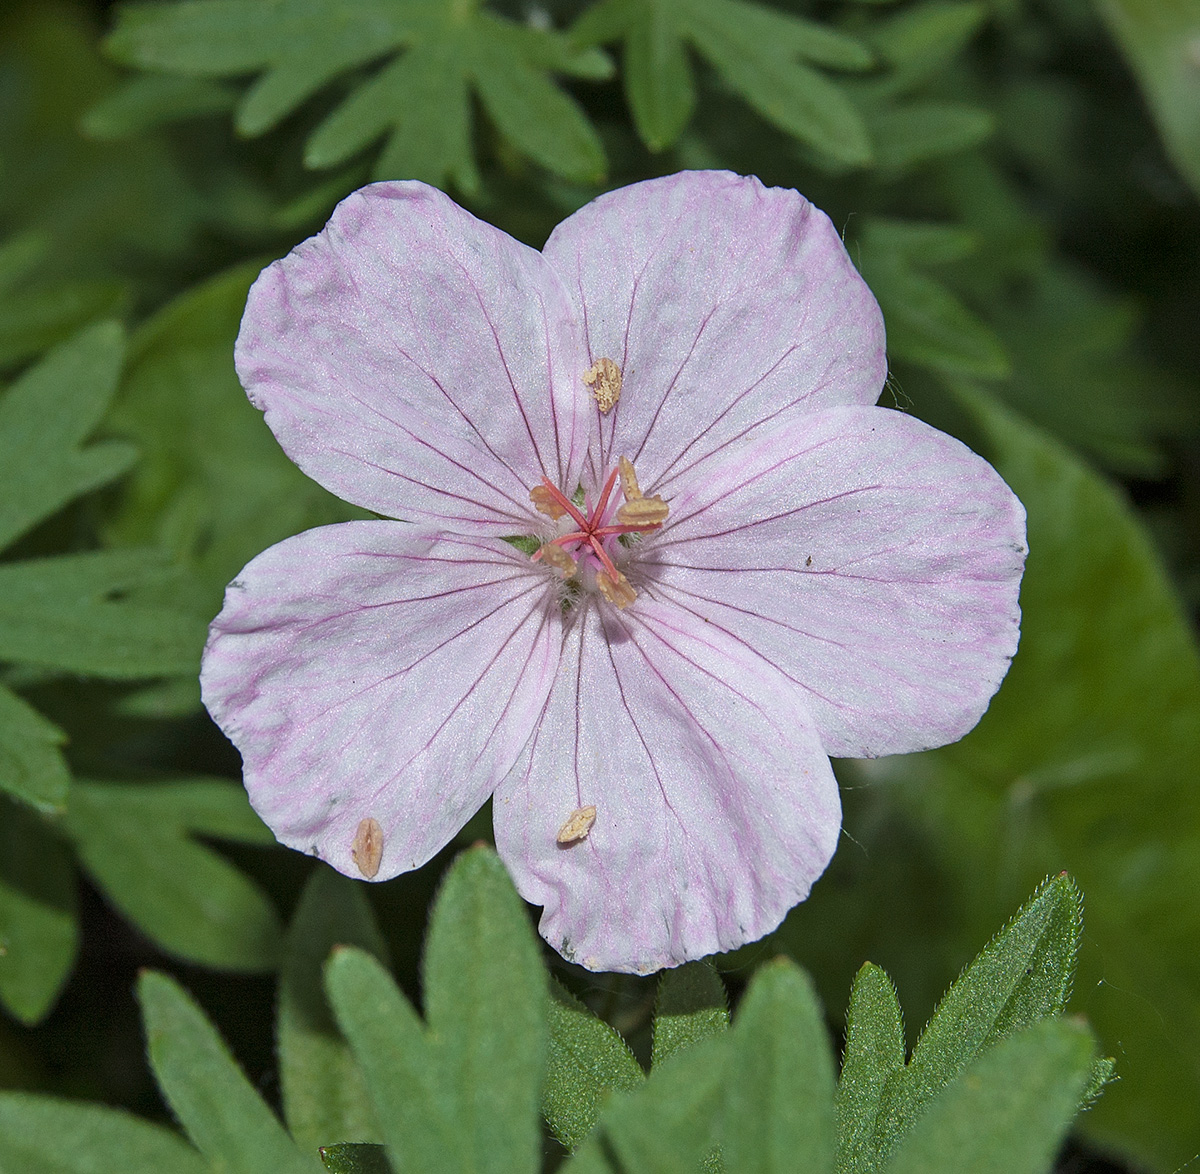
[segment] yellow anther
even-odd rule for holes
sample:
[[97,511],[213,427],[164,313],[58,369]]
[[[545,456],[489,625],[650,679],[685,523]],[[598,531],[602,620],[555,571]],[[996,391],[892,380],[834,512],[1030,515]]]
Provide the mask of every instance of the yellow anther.
[[636,599],[636,593],[623,573],[619,572],[616,582],[604,571],[597,571],[596,576],[596,584],[598,589],[607,601],[616,605],[619,609],[623,609]]
[[624,525],[640,525],[647,526],[658,525],[665,521],[669,513],[669,506],[660,495],[649,497],[639,497],[625,502],[617,512],[617,521]]
[[591,389],[601,413],[607,413],[612,409],[619,399],[622,387],[622,376],[620,368],[612,359],[604,357],[597,360],[583,376],[583,380]]
[[570,554],[560,546],[552,544],[545,544],[540,549],[541,560],[561,573],[565,579],[571,579],[577,572],[577,564]]
[[623,455],[618,461],[619,473],[623,496],[627,502],[642,498],[642,493],[632,463]]
[[562,518],[567,512],[556,500],[551,490],[546,485],[536,485],[529,492],[530,499],[537,510],[555,520]]
[[380,824],[375,818],[364,818],[359,823],[351,847],[351,855],[362,875],[368,879],[374,878],[379,870],[381,862],[384,843],[384,834]]
[[566,846],[579,842],[587,838],[596,820],[597,810],[595,804],[575,809],[557,832],[556,840],[559,845]]

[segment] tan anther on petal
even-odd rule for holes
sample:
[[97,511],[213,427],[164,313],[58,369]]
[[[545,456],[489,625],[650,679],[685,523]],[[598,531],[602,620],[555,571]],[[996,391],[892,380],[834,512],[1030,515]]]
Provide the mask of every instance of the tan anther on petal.
[[537,510],[555,520],[562,518],[567,512],[556,500],[551,490],[546,485],[537,485],[530,490],[529,497]]
[[374,878],[378,872],[380,867],[384,843],[383,829],[375,818],[363,818],[359,824],[351,848],[351,854],[361,873],[368,879]]
[[618,464],[623,496],[627,502],[642,498],[642,493],[632,463],[623,455],[619,460]]
[[612,359],[604,357],[597,360],[583,376],[583,380],[591,389],[601,413],[608,413],[619,400],[622,388],[622,376],[620,368]]
[[636,599],[636,593],[623,573],[618,572],[618,577],[616,581],[604,571],[597,571],[596,576],[596,586],[607,601],[616,605],[619,609],[623,609]]
[[557,834],[556,840],[559,845],[566,846],[579,842],[587,838],[596,820],[597,810],[596,805],[589,805],[575,810],[562,825]]
[[575,575],[577,570],[577,564],[570,554],[561,547],[553,544],[545,544],[540,549],[541,561],[546,563],[562,574],[564,578],[569,579]]
[[649,526],[661,524],[668,517],[669,507],[661,496],[655,495],[651,497],[639,497],[624,503],[617,512],[617,522],[626,525],[638,525]]

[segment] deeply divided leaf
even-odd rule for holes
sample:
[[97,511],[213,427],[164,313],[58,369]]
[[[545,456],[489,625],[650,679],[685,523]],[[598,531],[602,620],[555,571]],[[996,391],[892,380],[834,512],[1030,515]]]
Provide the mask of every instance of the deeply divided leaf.
[[313,1149],[336,1139],[347,1142],[369,1142],[382,1140],[363,1076],[331,1013],[323,990],[323,965],[336,945],[355,945],[382,959],[386,951],[362,886],[321,865],[313,871],[301,897],[288,932],[285,958],[280,980],[277,1014],[277,1044],[284,1115],[293,1136],[302,1148]]
[[269,1108],[248,1081],[208,1018],[190,996],[167,975],[144,971],[138,983],[150,1061],[164,1097],[194,1143],[216,1168],[235,1174],[315,1174],[322,1169],[316,1155],[303,1156]]

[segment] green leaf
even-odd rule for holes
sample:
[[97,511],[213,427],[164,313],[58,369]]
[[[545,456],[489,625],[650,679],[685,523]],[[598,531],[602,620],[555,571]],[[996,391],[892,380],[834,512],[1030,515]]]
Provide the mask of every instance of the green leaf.
[[1009,373],[1009,359],[998,337],[945,286],[918,269],[918,263],[938,263],[940,256],[925,256],[916,245],[941,230],[957,235],[957,230],[944,226],[920,226],[873,219],[864,228],[859,266],[881,305],[886,320],[889,354],[949,374],[996,377]]
[[1197,37],[1200,26],[1200,4],[1195,0],[1095,0],[1095,5],[1134,70],[1173,162],[1195,191],[1200,193],[1200,88],[1197,84]]
[[114,140],[144,133],[163,124],[184,119],[231,112],[236,101],[236,94],[232,89],[203,79],[183,76],[150,74],[134,78],[95,105],[84,115],[80,125],[84,133],[97,140]]
[[387,1159],[385,1147],[377,1144],[349,1143],[342,1143],[337,1145],[321,1147],[319,1152],[326,1169],[335,1174],[392,1174],[392,1168]]
[[[697,1169],[713,1153],[724,1088],[724,1075],[729,1050],[727,1033],[700,1040],[655,1069],[638,1090],[615,1094],[602,1112],[601,1127],[623,1170],[638,1174],[673,1174]],[[596,1169],[597,1152],[589,1141],[564,1169]]]
[[956,916],[948,929],[961,944],[997,917],[996,903],[1048,873],[1068,868],[1089,894],[1091,914],[1077,985],[1080,1005],[1103,1039],[1121,1047],[1121,1096],[1104,1098],[1079,1127],[1102,1144],[1121,1147],[1149,1165],[1173,1168],[1193,1156],[1199,1141],[1193,1109],[1200,1100],[1200,1079],[1188,1057],[1200,1053],[1200,958],[1195,950],[1200,924],[1194,893],[1200,892],[1200,661],[1190,627],[1151,543],[1121,493],[1062,446],[978,392],[961,389],[989,442],[984,449],[1028,509],[1030,555],[1022,589],[1022,643],[1005,682],[975,732],[944,750],[879,763],[875,778],[904,782],[894,793],[939,843],[946,883],[956,894]]
[[673,20],[673,5],[655,0],[629,6],[633,9],[624,39],[626,91],[637,131],[650,150],[661,150],[675,142],[690,120],[695,104],[695,88],[685,45]]
[[720,1147],[726,1169],[744,1174],[783,1174],[802,1169],[807,1174],[827,1174],[832,1171],[835,1149],[834,1096],[834,1067],[823,1013],[808,976],[790,960],[779,959],[759,969],[740,1004],[730,1037]]
[[546,976],[526,909],[494,850],[481,847],[462,852],[451,868],[433,907],[424,960],[426,1014],[444,1087],[456,1089],[459,1099],[455,1121],[472,1171],[512,1174],[540,1169],[541,1136],[539,1108],[546,1049]]
[[673,1055],[708,1037],[721,1034],[729,1027],[729,1017],[727,995],[720,976],[712,965],[698,960],[664,972],[660,977],[653,1028],[652,1067],[656,1067]]
[[124,353],[124,334],[117,323],[102,323],[65,342],[13,385],[0,401],[0,548],[5,547],[78,496],[112,480],[129,467],[136,455],[126,443],[102,442],[84,447],[85,440],[96,428],[116,388]]
[[449,4],[444,0],[415,0],[403,5],[372,0],[348,6],[333,0],[188,0],[184,3],[125,6],[107,43],[109,53],[128,64],[185,75],[218,77],[263,71],[237,109],[237,127],[245,135],[257,135],[272,128],[308,98],[348,72],[381,63],[375,75],[363,78],[309,140],[305,160],[314,167],[339,162],[394,128],[379,169],[388,176],[419,176],[440,185],[450,179],[472,191],[479,183],[470,150],[471,92],[475,89],[505,138],[535,161],[567,179],[595,180],[604,170],[600,141],[579,107],[551,79],[552,73],[594,78],[608,76],[612,66],[597,53],[579,54],[559,33],[523,25],[482,10],[478,3]]
[[880,967],[866,962],[857,974],[852,988],[846,1022],[846,1046],[835,1102],[838,1174],[851,1174],[872,1169],[877,1159],[875,1136],[879,1129],[885,1086],[902,1072],[906,1062],[905,1034],[902,1013],[892,981]]
[[942,75],[976,35],[989,13],[988,6],[976,0],[928,0],[908,6],[869,27],[867,37],[869,44],[892,70],[881,80],[869,83],[869,92],[877,98],[890,98],[909,92]]
[[625,82],[627,95],[640,136],[653,151],[671,146],[686,127],[695,99],[685,44],[690,44],[715,67],[727,86],[773,124],[844,164],[859,165],[871,161],[871,145],[862,118],[841,89],[803,62],[840,69],[864,69],[873,63],[872,54],[858,41],[825,25],[742,0],[609,0],[584,14],[571,33],[580,45],[623,39],[625,43]]
[[30,1026],[40,1021],[50,1010],[73,965],[78,945],[74,872],[69,855],[32,812],[0,796],[0,1001],[18,1020]]
[[420,1018],[379,962],[373,956],[349,946],[335,951],[326,967],[326,990],[339,1025],[350,1044],[363,1073],[397,1174],[437,1171],[467,1171],[465,1139],[457,1127],[455,1089],[443,1082]]
[[65,805],[70,778],[69,771],[60,749],[67,739],[62,732],[9,689],[0,684],[0,790],[45,813],[60,811]]
[[966,104],[935,101],[911,101],[881,109],[867,115],[867,123],[875,149],[875,162],[880,171],[893,178],[929,161],[973,147],[989,138],[995,130],[994,118],[986,110]]
[[303,475],[284,455],[257,410],[249,403],[233,369],[232,352],[248,289],[260,266],[253,262],[214,277],[182,295],[149,320],[134,336],[126,376],[108,420],[111,428],[135,441],[143,455],[132,475],[122,485],[120,502],[104,533],[110,546],[165,546],[188,571],[197,613],[208,617],[219,611],[224,587],[256,553],[292,534],[325,523],[368,516],[342,503]]
[[553,173],[578,183],[597,183],[603,176],[606,164],[603,147],[596,132],[578,104],[551,81],[543,69],[524,62],[512,52],[513,38],[502,37],[482,23],[473,46],[472,71],[484,108],[508,140],[523,154]]
[[141,603],[133,592],[156,586],[172,576],[157,553],[150,551],[108,551],[30,560],[0,566],[0,659],[55,669],[121,679],[197,672],[207,626],[195,613]]
[[892,1075],[883,1090],[876,1128],[876,1144],[881,1155],[889,1153],[939,1091],[988,1047],[1007,1036],[1042,1019],[1062,1013],[1069,997],[1082,922],[1082,901],[1075,884],[1064,874],[1046,883],[966,969],[942,999],[917,1044],[907,1068]]
[[220,968],[255,971],[271,970],[279,961],[281,933],[274,907],[259,887],[217,853],[192,838],[195,833],[254,843],[273,842],[269,834],[250,808],[242,788],[231,783],[201,780],[156,784],[76,783],[66,821],[83,865],[109,900],[164,950],[186,960]]
[[203,1011],[177,983],[166,975],[146,970],[138,980],[138,993],[144,1019],[150,1062],[164,1097],[200,1152],[218,1169],[234,1174],[313,1174],[322,1168],[317,1158],[302,1155],[273,1114],[248,1081]]
[[604,1105],[613,1092],[635,1089],[645,1079],[643,1071],[619,1033],[595,1015],[559,983],[552,981],[548,1003],[549,1039],[546,1077],[543,1092],[542,1111],[554,1135],[569,1149],[576,1150],[591,1132]]
[[210,1174],[210,1167],[195,1150],[170,1130],[117,1109],[27,1094],[0,1092],[0,1170],[33,1174],[197,1174]]
[[1037,1174],[1048,1174],[1081,1100],[1094,1060],[1094,1042],[1090,1031],[1082,1024],[1053,1019],[1042,1022],[999,1043],[983,1055],[942,1092],[904,1138],[884,1169],[887,1174]]
[[322,982],[322,967],[336,945],[356,945],[383,959],[386,950],[373,917],[364,887],[320,864],[309,877],[289,929],[277,1005],[277,1040],[284,1115],[293,1138],[304,1150],[315,1149],[334,1138],[364,1142],[382,1140],[362,1074],[341,1034],[325,999]]

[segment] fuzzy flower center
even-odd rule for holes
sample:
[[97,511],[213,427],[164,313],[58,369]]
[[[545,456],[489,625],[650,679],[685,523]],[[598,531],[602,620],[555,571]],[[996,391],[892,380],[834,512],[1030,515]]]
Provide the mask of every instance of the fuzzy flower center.
[[[556,520],[569,518],[576,528],[548,542],[530,557],[535,561],[543,561],[570,580],[577,575],[581,564],[593,570],[596,587],[603,597],[621,609],[636,599],[636,593],[613,560],[613,550],[620,537],[627,534],[643,534],[659,529],[668,516],[669,507],[660,495],[647,497],[642,494],[631,461],[621,456],[618,466],[610,472],[594,506],[586,497],[581,510],[544,475],[541,484],[530,490],[530,498],[538,511]],[[619,478],[620,493],[614,493]]]

